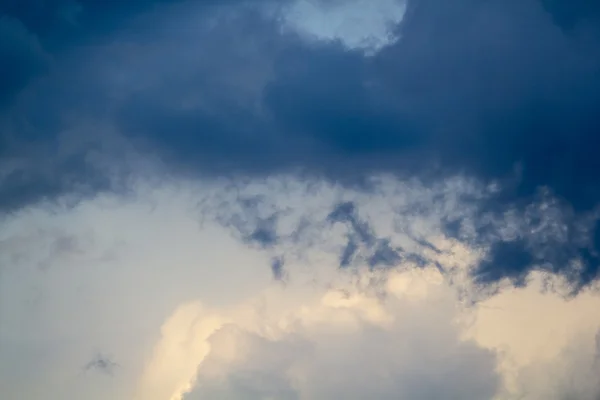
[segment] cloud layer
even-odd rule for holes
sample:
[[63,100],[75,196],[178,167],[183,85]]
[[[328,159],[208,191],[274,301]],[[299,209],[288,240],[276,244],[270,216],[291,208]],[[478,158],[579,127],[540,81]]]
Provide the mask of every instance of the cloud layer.
[[[139,7],[106,9],[94,2],[80,4],[78,35],[95,46],[77,45],[66,32],[60,50],[45,44],[53,56],[43,80],[31,82],[12,102],[2,126],[7,155],[22,162],[10,172],[5,197],[35,185],[27,197],[73,188],[73,182],[87,182],[103,172],[87,159],[90,150],[107,147],[105,129],[132,142],[139,148],[158,152],[175,170],[214,176],[225,173],[264,174],[296,169],[353,182],[373,172],[426,175],[465,172],[487,178],[508,178],[517,168],[520,177],[515,195],[529,195],[545,184],[580,210],[592,208],[597,198],[595,152],[600,83],[596,75],[600,61],[595,50],[600,37],[594,27],[595,13],[579,15],[575,5],[568,6],[571,29],[556,23],[563,3],[536,1],[494,1],[474,6],[467,0],[452,5],[436,0],[381,3],[381,8],[366,7],[360,2],[324,1],[282,3],[280,8],[267,1],[212,3],[183,2],[174,4],[139,2]],[[20,8],[2,21],[4,26],[31,38],[18,49],[24,56],[61,30],[42,26]],[[42,150],[69,148],[52,166],[52,171],[63,176],[65,167],[73,176],[68,182],[53,176],[38,183],[39,172],[34,169],[29,138],[45,157],[56,158]],[[366,58],[362,49],[351,50],[356,37],[385,34],[403,38]],[[367,22],[351,24],[353,31],[326,32],[319,20],[331,14],[345,22],[356,13]],[[88,132],[83,144],[64,134],[74,130]],[[38,61],[29,61],[14,71],[34,71]],[[97,134],[91,133],[91,126],[104,126]],[[53,10],[58,15],[64,15],[64,5]],[[6,82],[28,82],[12,77]],[[31,54],[23,60],[39,60]]]
[[[221,398],[228,399],[322,399],[334,397],[420,398],[497,399],[597,398],[599,391],[596,356],[600,320],[595,314],[600,298],[592,288],[581,290],[573,299],[567,279],[551,273],[533,272],[516,290],[507,280],[494,287],[477,285],[472,273],[492,249],[491,243],[457,239],[444,233],[443,216],[471,215],[465,195],[482,196],[491,189],[458,177],[431,187],[415,181],[382,180],[376,195],[321,183],[310,184],[288,177],[264,181],[212,184],[189,181],[157,184],[141,179],[128,195],[105,195],[78,203],[75,207],[45,203],[29,207],[4,219],[2,233],[2,389],[10,398],[171,399]],[[273,240],[266,243],[249,239],[245,232],[272,213],[279,215]],[[340,256],[358,233],[349,215],[369,227],[368,239],[360,240],[351,264],[340,266]],[[372,263],[373,252],[380,251],[382,241],[399,255],[394,263]],[[281,277],[273,276],[269,266],[273,257],[281,259]],[[331,218],[350,202],[354,207],[344,220]],[[509,221],[497,222],[499,230],[521,229]],[[247,200],[261,193],[265,200]]]

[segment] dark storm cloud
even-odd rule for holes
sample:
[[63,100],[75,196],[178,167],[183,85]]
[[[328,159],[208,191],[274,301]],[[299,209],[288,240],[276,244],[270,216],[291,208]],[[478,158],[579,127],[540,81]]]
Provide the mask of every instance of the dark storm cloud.
[[100,36],[107,32],[98,25],[104,22],[128,15],[127,8],[132,13],[134,8],[143,9],[156,1],[114,2],[101,2],[93,0],[84,1],[64,0],[37,1],[32,0],[1,0],[0,5],[0,57],[2,64],[0,71],[0,108],[32,79],[48,69],[52,56],[73,44],[82,43],[95,34]]
[[112,29],[118,28],[144,11],[156,9],[167,3],[178,3],[182,0],[140,0],[126,1],[80,0],[1,0],[0,5],[0,13],[18,20],[40,39],[44,46],[53,51],[61,50],[71,45],[85,43],[81,40],[101,40],[100,38],[109,34]]
[[4,107],[9,102],[13,95],[21,89],[28,81],[32,77],[44,70],[48,61],[47,56],[38,41],[37,37],[27,30],[27,28],[18,20],[0,15],[0,59],[2,62],[0,65],[0,107]]
[[[0,52],[3,62],[0,150],[2,177],[0,196],[3,209],[13,209],[34,200],[73,191],[111,189],[103,166],[123,162],[112,153],[120,146],[108,145],[106,137],[122,138],[136,151],[157,154],[172,172],[213,177],[228,175],[259,176],[296,170],[353,185],[375,172],[438,178],[460,172],[483,179],[513,178],[514,184],[487,206],[497,215],[507,208],[524,209],[543,185],[560,197],[575,215],[591,210],[600,199],[600,78],[600,39],[598,10],[590,2],[521,0],[472,1],[411,0],[398,43],[368,58],[360,50],[346,50],[336,43],[307,43],[292,34],[282,34],[277,22],[249,6],[234,7],[238,2],[110,2],[2,2]],[[577,279],[589,281],[598,275],[597,242],[582,244],[570,237],[532,243],[523,238],[500,240],[480,269],[482,280],[495,280],[507,275],[517,280],[534,265],[552,259],[553,268],[578,255],[586,266]],[[340,263],[350,264],[362,245],[369,248],[371,266],[397,264],[401,251],[372,236],[348,212],[342,222],[353,228]],[[246,226],[237,226],[246,241],[267,248],[277,244],[276,216],[265,216]],[[483,222],[477,226],[481,235],[494,234]],[[449,229],[459,234],[459,221],[449,221]],[[91,152],[105,156],[105,163],[90,157]]]
[[569,1],[559,0],[542,0],[543,5],[552,15],[555,21],[563,28],[567,30],[577,28],[578,25],[582,23],[595,23],[600,15],[600,5],[596,2],[584,0],[573,0]]
[[[257,117],[256,111],[223,94],[226,87],[207,84],[209,75],[179,74],[127,101],[119,116],[121,131],[150,139],[180,163],[194,166],[205,173],[234,171],[267,173],[296,167],[336,179],[353,180],[373,172],[424,173],[437,167],[437,172],[450,173],[464,170],[484,178],[507,177],[519,168],[521,180],[515,195],[532,195],[540,185],[547,185],[578,209],[591,208],[600,197],[596,171],[600,169],[597,153],[600,124],[600,36],[583,24],[581,30],[563,30],[537,1],[449,2],[422,0],[414,3],[402,28],[402,40],[369,59],[358,52],[346,51],[334,44],[308,47],[296,40],[279,36],[274,28],[251,13],[236,20],[228,29],[254,38],[248,42],[269,50],[272,72],[259,98],[267,114]],[[192,86],[219,106],[182,108],[172,101],[187,97]],[[240,51],[229,35],[211,56],[237,62]],[[233,74],[250,73],[243,67],[238,67]]]
[[397,98],[412,105],[423,119],[432,122],[433,138],[427,144],[439,157],[443,166],[463,168],[484,177],[506,175],[518,164],[521,173],[520,194],[532,194],[539,185],[548,185],[558,194],[567,198],[578,208],[591,207],[597,200],[597,158],[594,151],[598,144],[598,97],[600,93],[598,38],[595,32],[567,33],[553,23],[536,1],[508,1],[464,4],[468,7],[429,2],[436,13],[416,10],[409,21],[402,45],[382,55],[383,65],[391,70],[391,64],[403,72],[390,77]]
[[563,276],[571,284],[572,294],[576,294],[599,277],[600,254],[599,223],[597,211],[587,212],[576,212],[568,202],[553,195],[548,191],[541,190],[523,202],[506,201],[501,192],[498,199],[493,197],[488,201],[479,203],[473,215],[452,220],[443,221],[443,231],[447,235],[475,247],[484,247],[488,249],[484,258],[474,270],[476,282],[483,284],[494,283],[508,277],[516,286],[526,285],[529,272],[533,270],[542,271]]

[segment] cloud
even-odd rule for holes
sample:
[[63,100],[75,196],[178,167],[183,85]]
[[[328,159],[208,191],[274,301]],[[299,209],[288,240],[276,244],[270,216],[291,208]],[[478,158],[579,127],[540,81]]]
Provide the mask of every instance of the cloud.
[[[45,53],[36,36],[29,32],[25,26],[18,20],[0,14],[0,57],[4,60],[0,72],[2,77],[0,83],[0,107],[3,108],[11,101],[14,95],[22,89],[31,78],[43,72],[48,66],[50,59],[49,55]],[[0,150],[4,154],[6,144],[2,143]]]
[[[517,168],[519,175],[512,198],[533,195],[540,186],[546,186],[580,210],[590,210],[598,199],[595,158],[599,87],[596,71],[600,61],[593,50],[600,37],[586,24],[575,32],[557,25],[539,1],[510,2],[496,1],[474,6],[465,0],[451,6],[441,0],[411,1],[397,31],[403,38],[366,59],[361,51],[348,50],[325,39],[315,47],[296,35],[281,31],[281,20],[273,17],[269,2],[210,4],[187,2],[159,6],[156,13],[144,12],[152,3],[129,10],[109,10],[121,22],[112,26],[102,7],[82,2],[83,11],[108,24],[95,25],[98,46],[75,49],[57,65],[45,84],[37,84],[11,111],[9,120],[30,120],[30,135],[49,147],[44,157],[57,160],[55,174],[78,171],[50,151],[65,140],[61,132],[100,125],[133,143],[133,148],[162,157],[177,174],[266,176],[296,170],[353,184],[375,172],[424,177],[463,172],[486,179],[510,178]],[[323,10],[341,16],[359,9],[363,18],[397,15],[384,9],[364,8],[361,2],[320,3]],[[318,23],[318,12],[303,17],[300,24]],[[89,133],[85,136],[104,146],[103,133]],[[83,147],[74,154],[81,161],[90,150]],[[49,195],[74,189],[60,186]],[[300,2],[281,6],[292,11]],[[545,4],[557,14],[560,7]],[[353,24],[366,30],[370,24]],[[6,123],[18,132],[25,130]],[[23,182],[15,172],[12,179]]]
[[546,0],[542,2],[545,7],[552,15],[557,23],[565,29],[570,30],[575,30],[579,28],[583,25],[593,24],[600,14],[600,8],[595,4],[583,1]]
[[[184,398],[196,399],[214,396],[225,398],[258,398],[273,397],[290,399],[313,398],[317,399],[341,396],[348,398],[363,398],[369,395],[384,399],[401,397],[434,399],[444,395],[450,398],[492,398],[498,380],[494,372],[494,357],[492,353],[478,348],[471,342],[461,343],[449,320],[452,312],[437,304],[434,308],[414,306],[409,308],[401,299],[396,305],[390,298],[388,303],[393,310],[379,308],[378,303],[369,297],[332,290],[324,295],[319,305],[302,310],[305,316],[289,316],[294,327],[291,333],[274,340],[224,327],[211,339],[211,352],[214,356],[202,361],[198,373],[197,388]],[[222,354],[235,354],[233,361],[226,358]],[[389,321],[390,313],[396,318],[395,323]],[[428,318],[436,318],[435,324]]]
[[[162,322],[181,302],[195,297],[201,289],[203,300],[215,306],[223,306],[249,296],[271,279],[267,257],[245,248],[220,229],[200,230],[200,218],[194,218],[194,190],[149,189],[137,187],[133,197],[105,196],[81,202],[74,208],[48,203],[22,210],[2,222],[1,324],[2,379],[3,395],[12,398],[126,398],[134,388],[141,368]],[[98,374],[82,374],[82,368],[98,350],[113,355],[119,366],[110,380],[102,380]],[[77,238],[77,246],[57,252],[55,244],[64,236]],[[238,279],[241,285],[237,294],[230,293]],[[230,254],[232,258],[224,259],[222,254]]]
[[[233,234],[249,244],[265,248],[276,258],[284,255],[287,262],[291,257],[302,258],[307,249],[326,246],[327,250],[338,254],[338,265],[343,268],[367,265],[372,269],[395,267],[407,262],[423,266],[433,261],[442,271],[450,267],[438,263],[437,258],[446,254],[431,237],[444,235],[479,250],[482,256],[469,272],[481,287],[491,287],[508,278],[514,285],[524,285],[531,271],[543,271],[562,276],[570,285],[572,294],[594,283],[598,276],[597,212],[576,214],[569,205],[547,191],[542,191],[525,203],[501,202],[507,190],[497,183],[486,184],[459,176],[433,183],[416,180],[397,181],[393,178],[381,176],[370,179],[368,192],[361,188],[344,190],[345,185],[329,185],[320,181],[302,184],[281,183],[276,177],[262,184],[255,181],[237,186],[230,195],[216,198],[211,208],[212,219],[230,228]],[[322,209],[303,212],[304,204],[281,206],[291,198],[282,199],[282,191],[300,196],[319,190],[327,194],[327,214]],[[332,233],[343,239],[325,246]],[[369,220],[378,214],[376,226]]]
[[101,354],[97,354],[91,361],[85,365],[84,369],[87,371],[94,370],[110,375],[113,375],[115,370],[119,365],[113,361],[108,357]]
[[[364,396],[375,393],[381,398],[439,398],[442,393],[450,398],[541,399],[571,395],[592,399],[599,394],[594,377],[596,342],[600,321],[596,316],[599,298],[590,286],[568,300],[570,288],[565,278],[550,272],[533,272],[516,290],[506,281],[484,290],[472,280],[472,274],[491,247],[444,235],[443,219],[476,214],[468,199],[489,196],[489,187],[459,177],[433,185],[383,178],[371,194],[320,181],[311,184],[291,177],[246,182],[168,181],[138,179],[129,193],[104,195],[81,200],[75,206],[40,203],[5,217],[2,226],[2,329],[0,333],[3,394],[16,398],[40,398],[191,399],[215,396],[234,399],[275,397],[292,399]],[[370,227],[368,238],[387,237],[391,246],[403,248],[402,258],[384,268],[370,268],[368,258],[357,258],[351,266],[340,269],[340,250],[346,247],[352,219]],[[263,201],[253,202],[249,219],[278,212],[274,225],[278,240],[271,247],[255,246],[227,222],[226,215],[245,216],[235,206],[253,194],[262,193]],[[81,369],[100,348],[120,365],[109,379],[101,374],[83,374]],[[275,256],[285,260],[285,279],[275,281],[269,266]],[[331,224],[333,210],[345,224]],[[497,230],[515,228],[507,219]]]
[[[485,2],[428,0],[370,3],[355,0],[289,1],[168,2],[149,0],[132,3],[86,1],[0,2],[0,29],[11,41],[0,41],[0,53],[6,60],[0,103],[0,387],[8,398],[168,399],[216,397],[332,398],[375,392],[382,397],[440,397],[508,399],[598,398],[596,349],[600,237],[597,138],[600,97],[598,10],[579,2],[494,0]],[[110,354],[119,365],[110,377],[82,370],[94,354]],[[321,23],[324,17],[340,23],[330,30]]]
[[368,54],[373,54],[385,47],[394,43],[398,38],[395,31],[402,20],[406,11],[406,2],[402,0],[392,0],[373,3],[359,0],[349,1],[322,1],[298,0],[285,7],[280,16],[283,27],[297,32],[308,40],[323,41],[338,41],[346,48],[352,50],[361,50]]

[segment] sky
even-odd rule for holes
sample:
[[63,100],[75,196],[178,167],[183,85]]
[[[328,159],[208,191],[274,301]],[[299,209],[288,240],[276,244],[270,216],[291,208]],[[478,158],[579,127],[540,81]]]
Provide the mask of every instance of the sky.
[[141,0],[122,2],[94,0],[0,0],[0,398],[26,400],[328,400],[333,399],[600,400],[600,163],[600,6],[585,0]]

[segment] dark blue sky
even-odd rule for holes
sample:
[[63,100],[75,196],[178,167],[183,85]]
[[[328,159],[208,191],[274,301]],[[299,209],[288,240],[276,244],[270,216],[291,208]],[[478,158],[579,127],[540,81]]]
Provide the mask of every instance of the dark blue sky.
[[[483,180],[508,182],[506,191],[486,207],[493,213],[509,205],[526,204],[545,186],[576,216],[592,214],[600,198],[600,8],[585,0],[411,0],[403,22],[394,29],[401,39],[371,55],[335,42],[308,42],[296,34],[282,31],[278,21],[257,10],[268,2],[256,0],[230,14],[225,11],[238,2],[132,1],[65,1],[1,0],[0,11],[0,206],[6,213],[43,198],[50,199],[64,193],[87,195],[106,190],[122,190],[108,174],[106,165],[122,165],[118,174],[139,172],[128,163],[131,153],[157,156],[171,173],[188,177],[263,176],[294,171],[354,186],[376,172],[434,180],[460,173]],[[522,242],[501,243],[482,268],[486,280],[522,276],[536,259]],[[587,266],[573,280],[586,283],[598,276],[597,250],[600,240],[588,245],[572,239],[553,255],[558,264],[566,256],[580,253]],[[203,19],[217,21],[208,28],[196,21]]]

